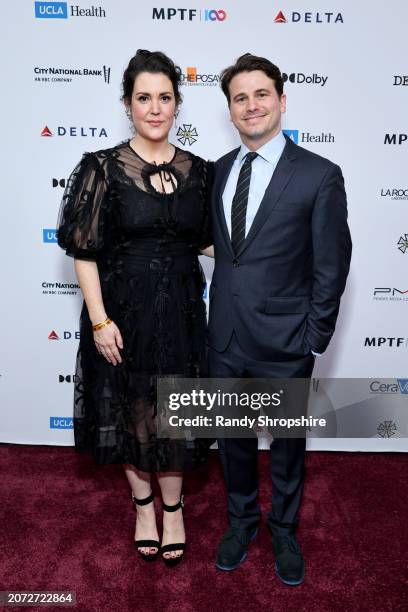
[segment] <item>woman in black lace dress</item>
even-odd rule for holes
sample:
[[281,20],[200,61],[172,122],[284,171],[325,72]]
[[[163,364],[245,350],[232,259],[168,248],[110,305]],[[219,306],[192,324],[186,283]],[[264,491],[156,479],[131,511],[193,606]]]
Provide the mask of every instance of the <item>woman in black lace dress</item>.
[[71,175],[63,198],[58,225],[58,243],[75,261],[75,269],[84,297],[80,326],[81,337],[77,359],[74,411],[75,446],[78,451],[90,452],[99,464],[123,463],[137,510],[135,544],[145,560],[155,560],[160,549],[151,486],[151,473],[156,472],[163,499],[163,532],[161,551],[166,564],[174,564],[180,560],[185,546],[181,492],[183,471],[204,461],[208,451],[208,441],[167,440],[156,437],[156,378],[161,375],[191,377],[207,376],[205,345],[206,312],[202,296],[205,280],[198,259],[199,252],[212,243],[209,228],[208,196],[210,163],[169,143],[168,135],[181,99],[179,92],[180,70],[162,53],[139,50],[130,61],[123,78],[123,100],[137,132],[134,138],[110,149],[85,154]]

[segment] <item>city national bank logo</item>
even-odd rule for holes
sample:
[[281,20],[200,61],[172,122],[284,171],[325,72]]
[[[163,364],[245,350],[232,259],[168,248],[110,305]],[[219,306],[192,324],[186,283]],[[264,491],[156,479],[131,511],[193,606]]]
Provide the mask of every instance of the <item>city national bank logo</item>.
[[306,23],[331,24],[344,23],[342,13],[338,12],[301,12],[293,11],[287,18],[282,11],[279,11],[274,19],[274,23],[283,24],[290,23]]
[[386,420],[384,421],[378,425],[377,430],[378,435],[383,438],[391,438],[397,431],[397,425],[391,420]]
[[388,382],[375,380],[370,383],[370,393],[384,395],[382,394],[401,395],[408,395],[408,379],[396,379],[391,382],[387,381]]
[[54,282],[50,282],[42,281],[42,294],[47,295],[77,295],[80,288],[79,284],[74,282],[72,283]]
[[389,198],[392,200],[408,200],[408,189],[390,188],[382,188],[381,191],[381,197],[384,197]]
[[407,252],[408,248],[408,234],[401,235],[397,243],[398,250],[402,252],[404,254]]
[[54,341],[65,340],[72,340],[70,339],[79,340],[80,338],[80,332],[78,331],[73,332],[71,331],[64,331],[63,330],[62,335],[58,335],[56,331],[52,330],[49,334],[48,336],[48,340]]
[[103,65],[102,69],[88,68],[74,68],[52,67],[42,67],[36,66],[33,68],[35,76],[34,79],[36,82],[49,83],[71,83],[75,77],[97,78],[101,78],[106,84],[110,83],[111,68],[105,65]]
[[50,429],[73,429],[73,418],[71,417],[67,417],[51,416],[50,419]]
[[[83,8],[79,5],[71,5],[68,7],[68,3],[64,2],[42,2],[34,1],[35,16],[36,18],[57,19],[67,19],[68,16],[75,17],[93,17],[106,18],[106,11],[101,7],[92,5],[91,7]],[[69,7],[69,16],[68,13],[68,9]]]
[[161,8],[153,7],[152,18],[154,20],[169,20],[190,21],[219,22],[225,21],[227,17],[227,12],[223,9],[214,9],[168,8]]
[[55,229],[43,229],[42,231],[43,239],[43,243],[57,243],[57,230]]
[[215,86],[219,84],[220,78],[219,74],[215,74],[198,72],[196,67],[186,67],[186,73],[182,73],[181,78],[182,78],[181,85],[188,86]]
[[183,124],[183,126],[178,128],[177,135],[177,139],[183,146],[187,145],[191,146],[193,144],[197,141],[198,135],[197,129],[190,124]]
[[51,137],[55,136],[62,137],[66,136],[73,137],[90,137],[95,138],[108,137],[107,132],[105,128],[89,127],[82,127],[72,126],[68,127],[62,126],[57,126],[56,131],[52,132],[48,126],[45,126],[41,132],[41,137]]
[[328,76],[320,75],[314,73],[311,75],[307,75],[304,73],[286,73],[282,72],[282,79],[285,84],[287,82],[295,84],[306,84],[319,86],[323,87],[327,82]]
[[283,133],[291,139],[295,144],[304,143],[331,143],[335,142],[334,136],[330,131],[329,133],[313,134],[309,132],[299,132],[299,130],[294,130],[284,129]]
[[400,337],[366,337],[364,343],[364,347],[385,348],[408,348],[408,338]]
[[408,289],[404,290],[401,290],[394,287],[376,287],[373,292],[373,299],[377,301],[396,301],[400,302],[403,301],[408,302]]

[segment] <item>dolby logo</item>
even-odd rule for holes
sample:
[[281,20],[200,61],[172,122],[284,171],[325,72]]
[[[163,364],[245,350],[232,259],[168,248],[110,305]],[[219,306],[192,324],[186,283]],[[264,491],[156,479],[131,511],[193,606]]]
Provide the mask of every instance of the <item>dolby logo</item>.
[[366,337],[364,343],[364,347],[387,348],[408,348],[408,338],[402,337]]
[[65,188],[66,186],[66,180],[65,178],[61,179],[52,178],[52,187],[54,188],[58,187]]
[[381,191],[381,196],[384,197],[388,198],[392,200],[408,200],[408,189],[394,188],[382,188]]
[[63,375],[59,374],[58,377],[59,382],[61,383],[65,382],[70,383],[74,383],[78,382],[79,378],[77,375]]
[[323,87],[326,83],[328,78],[327,76],[319,75],[316,72],[311,75],[307,75],[304,73],[282,73],[282,78],[284,83],[289,82],[295,84],[307,84],[321,86]]

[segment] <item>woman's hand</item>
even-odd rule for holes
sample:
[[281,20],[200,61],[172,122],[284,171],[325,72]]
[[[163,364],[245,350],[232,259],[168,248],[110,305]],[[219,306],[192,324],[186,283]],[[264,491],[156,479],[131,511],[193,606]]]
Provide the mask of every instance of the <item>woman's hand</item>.
[[123,341],[119,330],[115,323],[113,322],[98,330],[93,332],[95,344],[99,354],[105,357],[108,362],[114,365],[118,363],[122,363],[122,359],[120,354],[119,349],[123,349]]

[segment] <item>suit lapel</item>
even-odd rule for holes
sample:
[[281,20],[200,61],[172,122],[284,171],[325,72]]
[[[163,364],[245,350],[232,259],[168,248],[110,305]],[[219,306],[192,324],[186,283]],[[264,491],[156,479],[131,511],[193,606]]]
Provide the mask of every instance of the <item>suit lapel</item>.
[[[237,255],[241,254],[248,246],[252,242],[256,235],[263,226],[279,200],[281,195],[291,178],[295,170],[295,165],[293,162],[296,158],[296,147],[289,138],[286,137],[286,144],[272,177],[263,197],[250,229]],[[228,230],[227,235],[229,240]]]
[[234,255],[226,222],[222,197],[228,177],[235,159],[239,151],[239,147],[229,153],[220,164],[216,175],[216,179],[214,187],[214,202],[218,223],[227,247],[231,254]]

